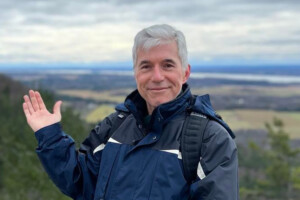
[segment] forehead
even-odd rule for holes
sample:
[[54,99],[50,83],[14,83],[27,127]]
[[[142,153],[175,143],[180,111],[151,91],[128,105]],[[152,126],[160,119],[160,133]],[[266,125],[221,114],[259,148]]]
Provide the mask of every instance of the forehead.
[[149,48],[150,49],[139,48],[137,52],[137,64],[138,64],[143,61],[147,60],[148,61],[153,61],[170,59],[175,60],[179,60],[179,58],[177,45],[178,44],[174,41],[171,42],[162,44]]

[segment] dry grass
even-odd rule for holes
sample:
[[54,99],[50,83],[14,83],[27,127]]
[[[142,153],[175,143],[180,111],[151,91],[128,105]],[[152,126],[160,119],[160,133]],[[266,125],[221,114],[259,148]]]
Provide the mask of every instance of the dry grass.
[[300,138],[300,112],[282,112],[267,110],[224,110],[219,112],[223,118],[230,126],[233,130],[246,129],[265,129],[265,122],[271,123],[274,118],[278,118],[282,120],[284,124],[284,130],[290,134],[291,138]]
[[114,112],[114,107],[109,105],[102,105],[98,107],[97,108],[87,115],[86,120],[89,124],[90,123],[94,124],[102,120],[107,116],[113,112]]
[[90,90],[60,90],[57,92],[59,95],[63,95],[72,97],[76,97],[84,99],[90,99],[100,101],[107,101],[119,103],[123,102],[126,96],[127,95],[118,95],[118,93],[122,94],[127,93],[128,95],[130,91],[129,89],[127,90],[121,89],[123,90],[116,90],[104,91],[98,92]]

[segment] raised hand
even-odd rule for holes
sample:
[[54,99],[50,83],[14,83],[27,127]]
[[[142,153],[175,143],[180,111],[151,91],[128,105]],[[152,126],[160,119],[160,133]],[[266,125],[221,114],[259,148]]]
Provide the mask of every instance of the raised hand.
[[29,90],[29,96],[27,95],[24,96],[23,110],[27,119],[27,122],[34,132],[35,132],[40,129],[47,126],[58,122],[61,121],[61,114],[60,110],[62,102],[63,101],[57,101],[54,106],[53,109],[53,114],[48,111],[39,92],[31,90]]

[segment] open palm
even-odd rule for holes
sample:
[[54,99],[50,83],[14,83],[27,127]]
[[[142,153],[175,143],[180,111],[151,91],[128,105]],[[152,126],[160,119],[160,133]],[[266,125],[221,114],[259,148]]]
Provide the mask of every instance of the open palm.
[[50,113],[47,109],[39,92],[31,90],[29,92],[29,96],[27,95],[24,96],[23,110],[27,119],[27,122],[29,125],[33,130],[35,132],[40,129],[47,126],[58,122],[61,121],[61,114],[60,109],[61,105],[61,101],[56,102],[53,109],[53,113]]

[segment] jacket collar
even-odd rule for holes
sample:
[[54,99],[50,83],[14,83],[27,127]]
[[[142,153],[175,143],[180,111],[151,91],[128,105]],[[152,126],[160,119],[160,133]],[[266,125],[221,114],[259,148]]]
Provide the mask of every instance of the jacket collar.
[[[187,108],[189,104],[189,100],[191,99],[191,94],[190,89],[187,83],[185,83],[182,88],[183,91],[181,93],[178,97],[171,101],[160,105],[154,109],[150,123],[152,129],[161,128],[162,125],[173,118],[177,113],[181,112]],[[139,93],[138,90],[134,90],[130,95],[129,94],[125,101],[125,105],[129,111],[133,114],[138,122],[138,123],[142,124],[143,122],[144,117],[148,115],[148,113],[146,103]]]

